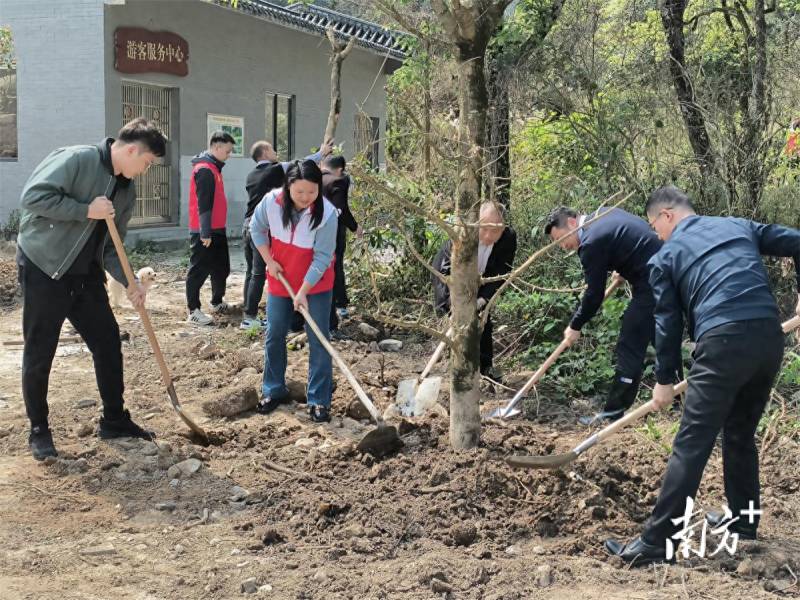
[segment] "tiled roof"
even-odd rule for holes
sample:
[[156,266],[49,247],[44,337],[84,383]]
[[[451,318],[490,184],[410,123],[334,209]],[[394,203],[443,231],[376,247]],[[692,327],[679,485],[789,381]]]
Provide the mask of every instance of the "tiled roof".
[[281,25],[324,36],[328,27],[332,26],[336,36],[345,39],[355,36],[357,44],[383,56],[387,55],[398,60],[403,60],[406,55],[403,47],[402,40],[405,34],[384,28],[376,24],[347,15],[319,6],[296,3],[284,7],[264,0],[210,0],[215,4],[266,19]]

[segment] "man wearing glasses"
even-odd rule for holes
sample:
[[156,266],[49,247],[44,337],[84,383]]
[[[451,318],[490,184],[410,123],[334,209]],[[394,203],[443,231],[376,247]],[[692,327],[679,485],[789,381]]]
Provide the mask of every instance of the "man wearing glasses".
[[620,209],[601,209],[602,216],[584,227],[585,222],[595,217],[596,213],[583,215],[570,208],[560,207],[551,212],[545,226],[545,234],[556,240],[563,238],[559,244],[563,250],[578,252],[587,286],[579,305],[564,333],[564,339],[570,346],[580,338],[582,328],[602,306],[608,273],[615,272],[632,286],[632,298],[623,315],[620,333],[615,351],[616,363],[614,376],[602,411],[592,416],[581,417],[580,422],[586,425],[620,419],[636,400],[641,380],[647,346],[654,338],[654,299],[648,279],[648,260],[661,248],[661,242],[642,219]]
[[141,118],[129,122],[120,130],[116,139],[108,138],[96,146],[86,145],[61,148],[51,153],[33,171],[22,192],[17,258],[20,284],[23,292],[23,331],[22,392],[31,426],[29,445],[34,458],[38,461],[57,454],[49,427],[47,398],[50,371],[64,320],[68,318],[92,352],[97,382],[103,406],[99,429],[100,438],[131,437],[151,438],[151,434],[134,423],[124,405],[123,365],[118,325],[112,312],[104,285],[106,270],[126,288],[129,301],[137,307],[145,303],[145,290],[137,281],[129,287],[107,229],[105,218],[112,217],[123,239],[135,205],[136,191],[132,179],[145,172],[155,160],[166,153],[166,139],[153,123]]
[[[606,542],[607,551],[636,566],[667,560],[666,544],[678,531],[689,498],[695,498],[706,463],[721,430],[725,496],[735,521],[726,528],[743,539],[755,539],[760,515],[758,457],[754,436],[782,361],[784,341],[777,307],[761,255],[793,257],[800,291],[800,232],[777,225],[767,225],[739,218],[697,216],[687,195],[674,186],[665,186],[651,193],[645,209],[650,223],[665,244],[651,260],[650,279],[656,302],[656,383],[652,398],[660,409],[673,401],[672,375],[680,360],[685,316],[690,337],[697,342],[682,416],[657,503],[642,535],[626,545],[613,539]],[[708,513],[705,520],[716,529],[726,520],[723,513]],[[795,311],[800,315],[800,293]]]

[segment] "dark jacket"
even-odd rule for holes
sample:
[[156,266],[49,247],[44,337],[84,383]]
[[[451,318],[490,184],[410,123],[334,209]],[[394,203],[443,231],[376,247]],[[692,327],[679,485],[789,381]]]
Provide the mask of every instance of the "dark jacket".
[[[493,277],[507,274],[511,271],[517,248],[517,237],[515,231],[507,225],[500,238],[494,245],[490,254],[482,277]],[[432,276],[432,281],[434,289],[434,299],[436,311],[441,314],[449,312],[450,308],[450,297],[449,288],[436,277]],[[451,255],[452,243],[449,239],[436,254],[432,266],[441,273],[445,275],[450,275],[451,269]],[[496,292],[502,284],[502,280],[481,285],[478,291],[478,297],[483,298],[488,302]]]
[[[211,223],[216,184],[213,172],[206,168],[197,171],[194,176],[195,180],[197,197],[201,237],[208,238],[210,233],[225,233],[225,229],[219,230],[213,230]],[[214,164],[221,173],[225,163],[214,158],[207,150],[195,156],[191,161],[191,165],[195,165],[202,162],[210,163]]]
[[246,181],[246,190],[248,194],[248,201],[245,215],[245,219],[249,219],[260,202],[267,193],[272,190],[283,186],[285,179],[285,173],[284,169],[280,163],[268,162],[263,162],[255,167],[248,175]]
[[761,255],[793,257],[800,290],[800,231],[776,225],[767,225],[739,218],[692,216],[680,222],[660,252],[652,257],[650,278],[656,301],[656,374],[659,384],[672,383],[672,374],[680,363],[683,328],[683,314],[687,316],[689,335],[696,342],[710,329],[731,322],[770,318],[778,319],[778,309],[771,291]]
[[[649,268],[646,263],[661,247],[662,243],[644,220],[623,210],[616,209],[602,209],[606,214],[579,232],[580,244],[578,252],[581,262],[587,287],[569,325],[572,329],[579,330],[596,314],[603,302],[607,276],[612,271],[616,271],[629,282],[635,295],[652,304],[652,292],[649,282]],[[594,217],[596,213],[587,215],[587,219]]]
[[355,233],[359,225],[350,211],[348,198],[350,183],[349,176],[345,175],[338,177],[327,171],[323,171],[323,194],[333,205],[337,209],[338,215],[337,244],[337,250],[344,248],[344,244],[346,237],[346,228]]
[[59,279],[69,271],[88,243],[96,243],[90,249],[93,262],[97,262],[124,286],[128,284],[112,242],[103,230],[95,235],[99,222],[88,218],[88,204],[96,197],[104,195],[112,196],[115,209],[114,221],[123,240],[135,205],[136,191],[129,179],[114,177],[108,149],[113,140],[108,138],[96,146],[72,146],[55,150],[38,165],[26,183],[21,196],[21,215],[19,233],[17,241],[21,259],[31,262],[53,279]]

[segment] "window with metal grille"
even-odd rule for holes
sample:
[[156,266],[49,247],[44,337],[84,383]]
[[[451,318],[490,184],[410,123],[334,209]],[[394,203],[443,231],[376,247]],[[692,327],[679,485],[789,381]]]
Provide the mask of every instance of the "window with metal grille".
[[272,144],[280,160],[291,160],[294,156],[294,97],[286,94],[267,92],[265,103],[265,139]]
[[[171,200],[172,184],[172,168],[170,164],[169,143],[167,155],[143,174],[135,178],[137,198],[131,222],[134,225],[139,225],[174,222],[173,216],[173,204]],[[131,82],[122,82],[122,124],[139,117],[143,117],[155,123],[168,139],[171,139],[171,116],[174,89]]]

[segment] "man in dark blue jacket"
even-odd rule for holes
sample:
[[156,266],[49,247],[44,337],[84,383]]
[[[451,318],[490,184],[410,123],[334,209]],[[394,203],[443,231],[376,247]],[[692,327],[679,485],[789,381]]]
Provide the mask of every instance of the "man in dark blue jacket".
[[[641,536],[627,544],[608,539],[606,547],[610,553],[621,556],[624,561],[639,565],[671,559],[680,520],[687,507],[687,498],[695,498],[706,463],[721,429],[725,495],[733,517],[725,518],[722,513],[708,513],[705,518],[714,528],[738,518],[726,529],[744,539],[755,539],[760,514],[758,461],[754,435],[782,361],[784,342],[776,303],[760,255],[793,257],[800,291],[800,232],[776,225],[766,225],[743,219],[697,216],[686,194],[669,185],[652,192],[647,204],[648,221],[666,244],[651,260],[651,281],[656,301],[656,378],[653,399],[660,408],[670,404],[673,396],[672,374],[679,363],[685,314],[691,338],[697,342],[681,421],[656,507]],[[800,315],[800,293],[796,310]]]
[[[597,312],[603,303],[607,277],[610,272],[615,272],[632,286],[632,298],[623,315],[621,329],[615,351],[616,359],[615,374],[602,412],[596,415],[580,418],[581,423],[588,425],[603,420],[616,421],[634,403],[639,389],[647,346],[654,338],[654,323],[653,319],[654,301],[648,278],[647,261],[661,248],[661,242],[642,219],[620,209],[603,209],[604,214],[593,222],[569,235],[559,243],[562,248],[569,251],[577,250],[583,268],[586,286],[581,302],[564,333],[564,339],[572,344],[579,339],[581,329]],[[582,215],[569,208],[561,207],[550,213],[544,232],[556,240],[581,226],[596,214]]]

